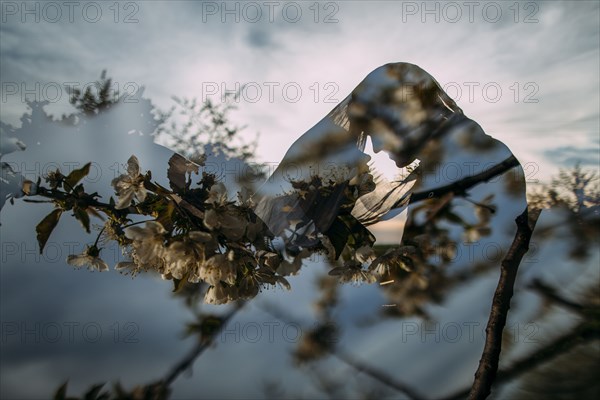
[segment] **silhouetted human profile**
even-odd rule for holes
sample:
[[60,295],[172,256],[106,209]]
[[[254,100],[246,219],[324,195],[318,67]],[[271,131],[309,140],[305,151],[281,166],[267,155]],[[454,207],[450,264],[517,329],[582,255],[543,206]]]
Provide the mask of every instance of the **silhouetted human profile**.
[[[491,253],[497,259],[510,243],[516,229],[514,220],[526,207],[524,174],[521,167],[505,144],[487,135],[475,121],[469,119],[432,76],[416,65],[405,63],[391,63],[375,69],[331,112],[294,142],[273,174],[260,189],[262,199],[255,210],[276,236],[291,228],[302,243],[311,243],[318,234],[327,234],[335,220],[341,217],[353,219],[366,226],[396,215],[408,206],[408,219],[402,242],[413,243],[430,234],[430,244],[453,242],[452,261],[473,265],[490,258]],[[371,138],[375,152],[385,151],[400,169],[404,169],[404,178],[391,182],[373,178],[364,149],[367,136]],[[501,169],[490,179],[476,180],[492,168]],[[492,244],[481,243],[484,236]]]

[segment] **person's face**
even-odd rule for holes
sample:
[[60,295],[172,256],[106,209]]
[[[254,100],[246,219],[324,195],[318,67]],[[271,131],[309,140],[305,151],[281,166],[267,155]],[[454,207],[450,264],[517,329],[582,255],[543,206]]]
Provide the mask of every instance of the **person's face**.
[[393,143],[385,135],[377,134],[370,134],[370,136],[374,152],[378,153],[382,151],[385,151],[390,159],[395,163],[398,168],[403,168],[410,164],[415,159],[412,156],[410,160],[405,157],[407,156],[402,156],[400,151],[401,147],[398,147],[394,152],[394,146],[400,146],[395,137]]

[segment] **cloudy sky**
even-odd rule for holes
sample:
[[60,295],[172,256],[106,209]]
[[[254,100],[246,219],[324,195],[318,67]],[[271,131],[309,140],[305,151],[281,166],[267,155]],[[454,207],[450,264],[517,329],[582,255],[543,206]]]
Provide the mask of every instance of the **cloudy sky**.
[[291,143],[339,102],[372,70],[385,63],[403,61],[417,64],[434,76],[469,116],[479,122],[487,133],[507,143],[523,164],[530,180],[549,177],[561,165],[573,165],[576,161],[597,166],[599,145],[599,7],[597,1],[584,2],[465,2],[355,1],[325,2],[246,2],[154,1],[113,3],[77,2],[71,6],[62,2],[26,3],[3,1],[0,34],[2,97],[1,120],[18,125],[20,116],[26,109],[23,98],[51,101],[45,109],[57,115],[69,109],[66,92],[61,88],[67,81],[83,87],[98,77],[102,69],[107,69],[121,91],[132,92],[143,86],[145,95],[164,110],[173,104],[171,96],[221,99],[224,92],[245,85],[235,119],[246,126],[249,137],[260,132],[259,160],[277,163]]
[[[543,179],[578,161],[589,167],[599,168],[600,8],[597,1],[452,2],[370,1],[225,2],[173,1],[89,2],[0,2],[0,63],[1,99],[0,120],[18,126],[27,107],[25,100],[50,101],[45,109],[56,116],[71,111],[63,85],[86,86],[106,68],[121,92],[144,91],[144,96],[164,110],[173,105],[172,96],[219,100],[225,91],[244,86],[235,120],[246,127],[249,140],[259,131],[258,159],[277,163],[291,144],[347,95],[372,70],[385,63],[402,61],[417,64],[434,76],[469,117],[477,121],[487,133],[506,143],[523,164],[529,182]],[[139,326],[140,345],[128,345],[126,353],[104,336],[100,346],[83,341],[36,347],[3,339],[3,396],[44,396],[69,375],[77,391],[96,381],[121,378],[128,383],[139,383],[165,373],[164,359],[170,362],[185,354],[191,342],[178,343],[182,327],[191,318],[170,295],[170,286],[152,278],[126,279],[117,274],[91,274],[65,267],[65,253],[58,257],[37,257],[33,225],[43,217],[45,210],[26,208],[20,203],[2,213],[2,322],[71,321],[99,321],[105,332],[114,332],[113,322],[135,321]],[[254,360],[254,371],[237,371],[234,379],[261,395],[258,378],[277,378],[291,343],[279,341],[277,347],[263,341],[256,346],[222,346],[196,367],[198,376],[219,376],[205,381],[182,380],[175,392],[181,397],[192,396],[200,382],[209,396],[227,387],[240,397],[249,393],[229,386],[230,368],[241,358]],[[294,310],[301,317],[310,317],[313,271],[292,282],[297,289],[290,294],[268,293],[265,298]],[[377,356],[383,365],[396,365],[399,353],[388,351],[396,343],[381,336],[382,330],[374,328],[357,349],[367,356]],[[374,288],[343,288],[349,315],[382,301]],[[430,357],[420,357],[421,364],[406,365],[402,376],[416,379],[420,369],[431,369]],[[72,219],[53,241],[65,244],[81,231]],[[461,383],[471,380],[472,369],[451,369],[458,377],[446,373],[445,380]],[[250,321],[270,321],[268,314],[253,308],[245,318]],[[491,280],[469,290],[489,293],[495,281]],[[474,319],[484,323],[487,303],[470,302],[484,310]],[[131,151],[120,141],[112,146],[126,157]],[[72,150],[73,142],[56,144],[64,153]],[[568,269],[569,265],[554,254],[547,257]],[[304,383],[306,379],[291,375],[288,380]],[[80,368],[92,359],[95,368]],[[459,298],[455,309],[466,310]],[[438,391],[452,383],[441,382]],[[38,384],[22,385],[32,379]],[[447,363],[437,366],[449,370]]]

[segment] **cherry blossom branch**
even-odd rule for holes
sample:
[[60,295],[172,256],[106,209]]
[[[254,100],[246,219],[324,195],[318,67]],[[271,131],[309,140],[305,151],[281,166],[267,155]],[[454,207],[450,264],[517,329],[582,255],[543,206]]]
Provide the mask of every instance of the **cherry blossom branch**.
[[182,359],[175,365],[162,381],[162,383],[165,387],[169,387],[176,379],[179,375],[190,368],[198,357],[213,343],[213,339],[224,329],[228,322],[245,304],[245,302],[237,302],[235,308],[223,317],[221,321],[221,324],[217,330],[213,332],[212,336],[207,340],[199,340],[195,347]]
[[[71,198],[76,198],[78,202],[87,207],[93,207],[104,212],[116,213],[117,212],[137,214],[140,213],[132,206],[119,210],[116,209],[115,206],[108,203],[101,202],[89,195],[82,197],[78,197],[74,194],[57,190],[50,190],[40,186],[34,196],[41,196],[52,200],[65,201]],[[36,202],[36,200],[24,199],[24,201],[31,202]]]

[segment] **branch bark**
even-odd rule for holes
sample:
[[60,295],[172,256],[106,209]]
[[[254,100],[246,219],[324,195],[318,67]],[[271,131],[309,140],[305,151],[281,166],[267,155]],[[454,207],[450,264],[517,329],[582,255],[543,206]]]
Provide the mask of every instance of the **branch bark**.
[[502,335],[510,306],[515,281],[519,265],[523,257],[529,249],[529,244],[535,224],[539,215],[539,211],[533,212],[530,218],[527,207],[516,219],[517,231],[515,238],[506,256],[501,265],[501,275],[494,296],[490,315],[486,329],[486,340],[474,381],[468,396],[468,400],[478,400],[485,399],[491,392],[491,388],[497,373],[502,340]]
[[519,161],[512,155],[510,157],[488,169],[480,173],[466,177],[460,180],[444,186],[435,189],[414,193],[411,196],[409,203],[410,204],[431,198],[437,198],[451,192],[457,195],[465,195],[467,190],[481,183],[486,182],[502,174],[510,169],[520,165]]

